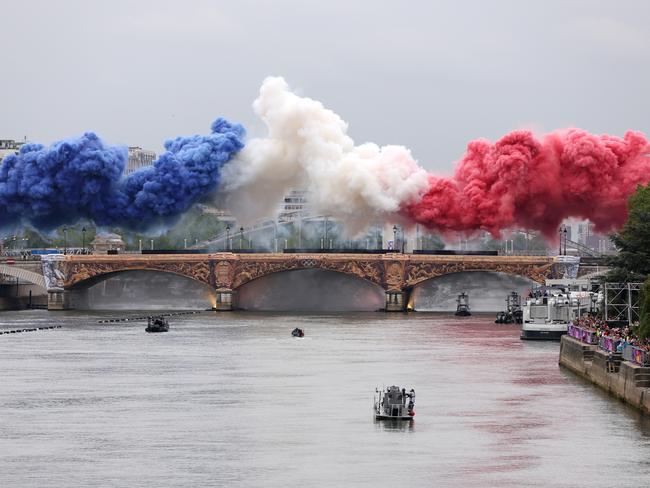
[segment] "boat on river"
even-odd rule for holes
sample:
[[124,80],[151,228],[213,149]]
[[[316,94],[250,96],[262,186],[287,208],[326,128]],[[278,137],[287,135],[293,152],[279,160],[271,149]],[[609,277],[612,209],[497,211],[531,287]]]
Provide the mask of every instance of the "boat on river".
[[523,307],[523,320],[520,338],[527,340],[560,340],[561,336],[567,333],[569,323],[590,311],[595,294],[587,291],[571,291],[569,286],[555,285],[541,287],[533,291],[526,301]]
[[521,296],[513,290],[506,298],[506,307],[505,311],[498,312],[495,323],[506,324],[510,324],[514,323],[521,324],[523,321],[523,311],[521,307]]
[[469,297],[466,292],[462,292],[462,293],[458,295],[457,302],[457,309],[455,313],[456,316],[469,316],[471,315],[469,303]]
[[145,331],[150,333],[163,332],[169,332],[169,324],[167,320],[162,316],[149,316],[148,319],[148,324]]
[[408,392],[403,388],[394,385],[384,389],[376,389],[375,394],[373,407],[375,420],[391,420],[406,421],[413,420],[415,413],[415,392],[413,388]]
[[299,328],[294,328],[296,329],[293,329],[292,333],[291,333],[293,337],[304,337],[304,332],[303,330]]

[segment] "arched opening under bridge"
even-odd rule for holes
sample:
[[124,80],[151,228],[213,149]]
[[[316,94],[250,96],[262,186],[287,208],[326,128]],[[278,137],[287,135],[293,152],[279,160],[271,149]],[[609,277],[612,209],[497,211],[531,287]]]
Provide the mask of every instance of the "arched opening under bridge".
[[469,296],[471,312],[495,312],[505,309],[505,300],[507,295],[514,291],[525,297],[535,282],[525,277],[498,272],[484,271],[468,271],[443,275],[420,283],[413,288],[410,299],[410,305],[417,311],[451,312],[456,310],[457,304],[456,300],[459,293],[466,292]]
[[236,298],[237,308],[258,311],[298,311],[321,312],[356,311],[375,311],[385,307],[385,292],[380,286],[360,278],[343,273],[320,269],[302,269],[279,272],[258,278],[243,285],[236,290]]
[[90,279],[79,282],[68,290],[69,307],[74,309],[107,310],[111,309],[132,310],[155,310],[204,309],[211,308],[215,301],[215,292],[208,285],[187,277],[173,273],[150,270],[123,270],[96,276]]

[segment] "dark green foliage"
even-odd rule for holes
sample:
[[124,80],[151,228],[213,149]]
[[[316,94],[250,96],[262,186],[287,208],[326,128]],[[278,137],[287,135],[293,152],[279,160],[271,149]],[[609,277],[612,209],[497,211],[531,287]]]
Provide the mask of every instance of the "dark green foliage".
[[639,186],[634,194],[629,198],[629,215],[626,223],[620,231],[612,236],[612,240],[620,250],[618,255],[611,258],[609,264],[613,269],[607,276],[607,281],[643,281],[650,273],[650,185],[644,187]]

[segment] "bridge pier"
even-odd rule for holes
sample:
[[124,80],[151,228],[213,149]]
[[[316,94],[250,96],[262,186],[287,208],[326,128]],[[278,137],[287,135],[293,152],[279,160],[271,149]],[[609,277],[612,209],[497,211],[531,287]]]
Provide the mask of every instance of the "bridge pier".
[[47,290],[48,299],[47,302],[47,310],[64,310],[67,308],[66,299],[66,291],[62,288],[51,288]]
[[403,291],[393,291],[386,291],[385,294],[386,301],[385,304],[385,312],[402,312],[406,310],[407,298],[407,293]]
[[235,293],[233,290],[227,289],[217,289],[215,307],[213,308],[217,311],[230,311],[234,309],[235,303],[234,304]]

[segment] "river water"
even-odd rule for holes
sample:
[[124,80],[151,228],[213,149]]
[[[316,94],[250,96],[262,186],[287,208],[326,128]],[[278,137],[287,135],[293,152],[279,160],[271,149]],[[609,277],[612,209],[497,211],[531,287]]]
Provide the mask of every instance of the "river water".
[[[143,322],[97,324],[116,313],[31,311],[0,313],[0,329],[63,325],[58,329],[0,336],[0,487],[155,487],[222,486],[263,487],[375,487],[379,486],[438,487],[647,487],[650,473],[650,421],[557,365],[559,343],[521,342],[516,326],[492,324],[493,315],[460,319],[442,314],[345,313],[332,315],[301,315],[249,313],[206,313],[172,318],[169,334],[145,334]],[[375,387],[394,383],[417,391],[416,418],[412,425],[396,426],[372,421],[371,406]],[[306,338],[290,338],[290,330],[297,326],[306,329]]]

